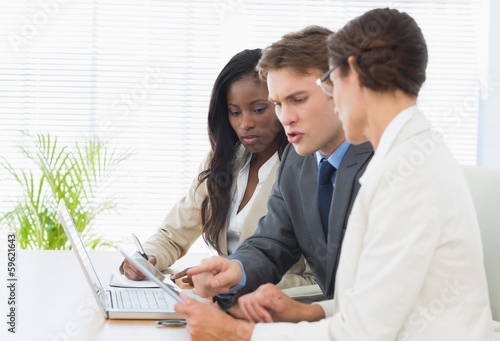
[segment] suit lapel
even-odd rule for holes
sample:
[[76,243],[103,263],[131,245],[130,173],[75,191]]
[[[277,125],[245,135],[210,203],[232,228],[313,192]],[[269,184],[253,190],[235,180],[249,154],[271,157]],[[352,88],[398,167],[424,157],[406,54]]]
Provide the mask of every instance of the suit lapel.
[[306,155],[299,174],[299,190],[297,195],[300,195],[302,206],[302,210],[306,215],[309,237],[311,241],[326,244],[326,240],[323,229],[320,215],[317,194],[317,181],[318,163],[315,155]]
[[367,142],[359,146],[351,145],[347,151],[337,171],[334,193],[330,211],[329,222],[329,229],[327,245],[327,264],[326,271],[327,289],[332,285],[333,275],[338,263],[344,230],[347,224],[348,215],[354,201],[353,195],[356,193],[355,189],[359,188],[358,179],[360,169],[366,166],[368,159],[373,155],[371,147]]

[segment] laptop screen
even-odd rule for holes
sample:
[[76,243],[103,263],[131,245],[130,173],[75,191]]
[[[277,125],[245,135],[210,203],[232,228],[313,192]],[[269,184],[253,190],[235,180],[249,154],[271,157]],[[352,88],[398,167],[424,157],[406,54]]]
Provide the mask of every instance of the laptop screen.
[[58,216],[74,250],[81,265],[85,272],[88,281],[96,290],[98,295],[104,292],[103,287],[91,262],[87,251],[81,238],[71,217],[68,209],[63,199],[61,199],[59,203],[58,212]]

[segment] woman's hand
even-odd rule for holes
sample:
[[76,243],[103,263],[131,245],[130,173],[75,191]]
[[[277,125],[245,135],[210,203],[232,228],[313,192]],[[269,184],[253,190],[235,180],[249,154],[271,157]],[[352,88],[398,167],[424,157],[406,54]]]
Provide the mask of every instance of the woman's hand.
[[192,341],[203,340],[211,340],[218,341],[222,340],[233,341],[250,340],[254,325],[244,320],[236,320],[224,312],[215,304],[210,301],[200,302],[190,298],[184,294],[180,294],[185,303],[177,303],[174,308],[176,312],[186,315],[187,327]]
[[[142,280],[146,277],[126,259],[125,259],[123,263],[123,273],[126,277],[127,278],[131,280]],[[157,261],[155,257],[153,256],[149,256],[148,254],[148,260],[152,265],[156,265]]]
[[272,284],[266,284],[261,286],[255,291],[243,296],[238,299],[238,306],[239,310],[245,317],[249,321],[254,323],[263,322],[288,322],[311,321],[316,321],[324,318],[324,312],[321,306],[302,303],[292,299],[285,294],[276,286]]

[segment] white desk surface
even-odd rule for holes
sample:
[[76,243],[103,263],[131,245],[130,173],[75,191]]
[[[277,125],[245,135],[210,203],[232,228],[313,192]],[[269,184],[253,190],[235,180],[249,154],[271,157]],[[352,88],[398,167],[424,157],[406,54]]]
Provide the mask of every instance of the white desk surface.
[[[72,341],[85,340],[146,340],[150,341],[159,340],[190,340],[185,327],[157,327],[154,320],[105,320],[100,311],[75,256],[73,251],[26,251],[18,250],[16,272],[17,281],[16,300],[16,334],[8,333],[7,314],[9,313],[7,281],[7,252],[2,252],[0,263],[0,271],[3,275],[0,305],[1,323],[0,340]],[[90,255],[102,282],[107,287],[111,272],[119,267],[123,257],[117,252],[92,252]],[[173,271],[180,271],[186,267],[198,264],[201,259],[206,258],[207,254],[189,254],[172,266]]]
[[[101,314],[73,251],[17,251],[16,326],[16,334],[7,331],[8,298],[7,251],[0,248],[0,270],[2,282],[0,289],[0,312],[1,316],[0,340],[45,341],[101,341],[105,340],[116,341],[139,340],[186,341],[190,339],[185,327],[157,327],[154,320],[105,320]],[[111,272],[117,269],[123,258],[118,252],[92,252],[90,255],[103,285],[107,286]],[[198,264],[201,259],[206,258],[207,254],[189,254],[172,266],[172,271],[180,271],[186,267]],[[500,340],[500,333],[496,333],[496,340]]]

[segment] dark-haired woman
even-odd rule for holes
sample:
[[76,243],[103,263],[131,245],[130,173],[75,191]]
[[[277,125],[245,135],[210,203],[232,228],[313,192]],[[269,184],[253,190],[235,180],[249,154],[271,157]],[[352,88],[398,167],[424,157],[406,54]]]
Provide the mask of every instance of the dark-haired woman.
[[[207,160],[203,162],[199,173],[188,192],[170,211],[154,235],[143,244],[150,262],[160,269],[168,267],[185,254],[201,234],[207,243],[221,255],[227,255],[233,252],[243,240],[255,232],[259,218],[266,214],[267,210],[266,202],[275,180],[275,174],[280,163],[280,156],[287,143],[284,131],[275,114],[274,107],[268,100],[268,92],[266,84],[259,80],[256,67],[261,55],[261,49],[243,50],[235,55],[220,72],[213,86],[208,114],[208,131],[211,147]],[[307,285],[316,283],[303,258],[283,278],[279,285],[283,288]],[[122,266],[123,273],[130,279],[140,280],[145,277],[125,260]]]

